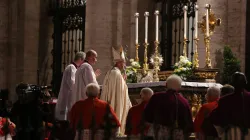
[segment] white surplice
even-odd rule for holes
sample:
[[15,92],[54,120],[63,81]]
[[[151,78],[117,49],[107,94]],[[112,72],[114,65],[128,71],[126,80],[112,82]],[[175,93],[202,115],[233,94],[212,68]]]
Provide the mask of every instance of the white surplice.
[[108,71],[105,77],[102,88],[101,99],[108,102],[114,110],[121,124],[121,128],[118,131],[119,134],[123,135],[125,131],[125,127],[127,114],[129,110],[132,106],[131,102],[129,98],[128,92],[128,88],[126,83],[122,76],[121,72],[118,68],[114,67],[112,70]]
[[72,64],[69,64],[65,69],[61,83],[60,91],[59,93],[57,102],[55,110],[55,118],[59,120],[67,120],[67,116],[69,109],[70,111],[71,106],[70,99],[72,95],[73,88],[75,81],[75,74],[77,70],[76,65]]
[[96,76],[92,66],[89,63],[85,62],[77,69],[75,76],[75,84],[73,90],[73,95],[71,99],[71,108],[77,101],[81,100],[85,100],[87,98],[86,91],[86,86],[91,83],[95,83],[98,84],[97,79],[96,81]]

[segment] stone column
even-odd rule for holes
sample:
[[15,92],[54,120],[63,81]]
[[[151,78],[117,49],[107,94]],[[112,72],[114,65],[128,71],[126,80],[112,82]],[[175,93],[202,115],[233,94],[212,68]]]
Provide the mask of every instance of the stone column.
[[134,35],[132,35],[132,25],[131,27],[133,15],[131,12],[131,2],[123,0],[118,1],[116,0],[93,0],[87,1],[86,10],[86,23],[85,30],[86,28],[85,37],[85,51],[92,49],[96,50],[98,54],[98,62],[94,68],[100,68],[102,71],[102,75],[98,79],[99,84],[102,84],[105,75],[107,71],[111,69],[113,65],[113,58],[112,54],[111,47],[118,47],[121,45],[126,46],[124,45],[129,45],[128,51],[128,55],[130,58],[131,52],[130,54],[131,47],[134,47],[131,42]]
[[233,51],[237,57],[241,62],[241,70],[244,71],[245,67],[245,39],[246,21],[246,0],[236,1],[234,1],[228,0],[228,28],[227,26],[228,34],[228,43],[231,47]]
[[0,23],[0,78],[0,89],[6,89],[7,87],[6,78],[7,80],[6,72],[8,68],[7,68],[6,64],[7,64],[6,62],[8,50],[8,27],[9,29],[8,24],[8,0],[4,0],[0,1],[0,18],[1,16]]
[[88,2],[87,0],[86,11],[86,15],[85,36],[85,51],[92,49],[96,50],[98,54],[98,61],[95,67],[93,68],[100,68],[102,72],[102,74],[98,79],[99,84],[102,84],[105,73],[111,68],[112,60],[112,56],[111,49],[112,45],[114,45],[113,41],[116,40],[116,35],[114,31],[118,30],[117,29],[116,27],[117,21],[116,23],[117,15],[117,0],[89,0]]
[[21,82],[31,83],[32,84],[36,84],[37,77],[38,61],[39,32],[40,12],[40,0],[13,0],[9,2],[9,21],[10,25],[9,32],[9,58],[7,63],[12,62],[9,65],[7,74],[8,76],[7,81],[8,79],[8,88],[10,89],[10,93],[9,97],[12,101],[16,99],[15,90],[16,85]]

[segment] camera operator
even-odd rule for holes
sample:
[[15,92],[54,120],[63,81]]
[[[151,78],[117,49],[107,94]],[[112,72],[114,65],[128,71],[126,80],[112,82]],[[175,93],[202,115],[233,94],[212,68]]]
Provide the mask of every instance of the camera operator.
[[43,140],[44,136],[45,130],[44,131],[43,121],[47,122],[47,115],[49,114],[49,110],[46,106],[44,107],[42,103],[43,99],[42,98],[44,97],[43,94],[41,87],[34,85],[27,84],[23,83],[20,83],[16,88],[16,92],[18,96],[18,100],[14,103],[12,110],[12,115],[14,116],[14,120],[13,120],[16,125],[17,129],[16,140]]

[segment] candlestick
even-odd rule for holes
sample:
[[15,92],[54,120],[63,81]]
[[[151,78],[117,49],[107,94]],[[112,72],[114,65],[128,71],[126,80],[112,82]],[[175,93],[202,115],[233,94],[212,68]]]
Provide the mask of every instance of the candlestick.
[[184,13],[184,39],[188,38],[187,37],[187,13],[188,7],[186,6],[185,5],[183,9]]
[[155,11],[156,21],[156,40],[154,41],[158,42],[158,36],[159,32],[158,34],[159,27],[158,29],[159,24],[158,26],[159,22],[158,24],[159,11],[157,10]]
[[139,43],[135,44],[136,51],[135,60],[137,62],[139,62],[139,58],[138,54],[139,50],[139,44],[137,44]]
[[205,5],[206,11],[206,36],[209,37],[209,15],[210,5],[208,4]]
[[195,38],[198,38],[198,9],[199,9],[198,5],[195,5]]
[[144,17],[145,15],[145,43],[149,42],[148,41],[148,20],[149,12],[145,12]]
[[194,54],[193,67],[194,68],[196,69],[199,68],[199,64],[198,55],[198,43],[199,39],[197,38],[194,39],[195,43],[195,50]]
[[139,13],[135,13],[135,43],[138,44],[138,21]]
[[184,38],[183,45],[183,56],[187,57],[187,43],[188,39]]
[[206,63],[205,68],[212,68],[212,66],[210,56],[210,37],[208,36],[206,36],[204,42],[205,42],[206,50]]
[[144,43],[145,50],[144,51],[144,59],[143,70],[143,74],[146,75],[148,71],[148,61],[147,52],[149,43],[148,45],[148,43]]

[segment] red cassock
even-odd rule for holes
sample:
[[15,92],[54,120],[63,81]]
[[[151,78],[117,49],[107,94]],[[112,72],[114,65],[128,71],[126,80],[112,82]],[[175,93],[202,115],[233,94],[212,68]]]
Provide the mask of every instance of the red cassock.
[[[143,102],[139,104],[132,107],[129,111],[127,116],[127,120],[126,125],[130,125],[130,126],[131,131],[130,129],[129,131],[127,127],[125,133],[127,135],[137,135],[141,133],[141,128],[143,121],[142,123],[143,112],[145,107],[147,103],[148,102]],[[149,125],[146,125],[144,130],[145,134],[149,128]]]
[[194,121],[194,129],[197,134],[202,134],[204,133],[202,129],[203,128],[201,128],[205,118],[207,118],[209,115],[217,106],[218,105],[217,100],[216,101],[204,104],[200,109]]
[[95,118],[95,127],[98,129],[102,129],[103,126],[106,120],[105,119],[105,115],[107,115],[107,105],[109,108],[110,112],[109,116],[111,115],[112,117],[108,117],[111,119],[112,123],[112,124],[116,124],[118,128],[120,125],[120,123],[113,109],[109,106],[107,102],[100,100],[96,98],[87,98],[87,99],[76,102],[73,106],[70,112],[70,124],[72,127],[72,128],[76,129],[79,124],[79,122],[82,122],[82,128],[85,129],[90,129],[92,120],[92,118]]

